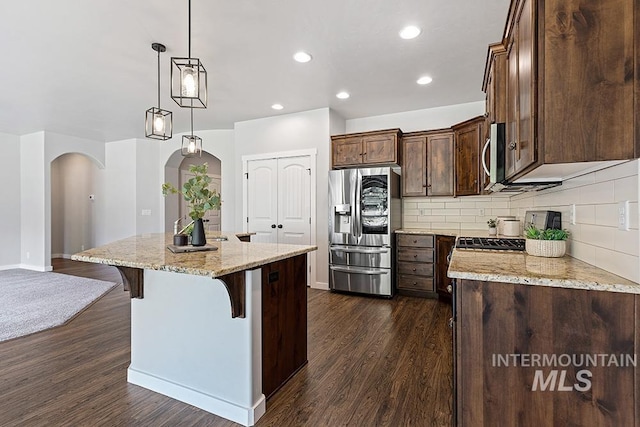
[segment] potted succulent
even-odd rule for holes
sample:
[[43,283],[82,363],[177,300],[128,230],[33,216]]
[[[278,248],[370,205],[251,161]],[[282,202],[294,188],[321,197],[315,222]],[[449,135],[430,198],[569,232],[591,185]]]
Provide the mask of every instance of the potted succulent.
[[201,165],[190,165],[189,172],[195,176],[185,182],[181,189],[177,189],[173,184],[167,182],[162,185],[162,192],[164,196],[171,194],[181,194],[187,203],[189,210],[189,215],[194,222],[191,241],[193,246],[202,246],[206,244],[206,239],[204,231],[204,227],[202,219],[208,210],[220,210],[220,194],[214,189],[208,189],[212,179],[207,173],[209,164],[205,163]]
[[496,236],[497,234],[497,219],[490,218],[487,222],[489,229],[489,236]]
[[550,229],[540,230],[532,224],[530,224],[525,231],[526,238],[525,245],[526,252],[530,255],[544,257],[561,257],[565,255],[566,251],[566,240],[569,236],[569,232],[561,229]]

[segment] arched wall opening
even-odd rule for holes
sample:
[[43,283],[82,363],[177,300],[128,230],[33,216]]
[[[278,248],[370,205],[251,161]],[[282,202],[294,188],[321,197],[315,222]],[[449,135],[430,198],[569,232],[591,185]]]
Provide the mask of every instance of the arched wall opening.
[[52,160],[50,164],[50,248],[51,258],[69,258],[73,254],[94,247],[96,243],[96,220],[97,214],[96,201],[101,199],[97,181],[98,169],[103,166],[95,159],[87,155],[79,153],[65,153]]
[[[164,182],[169,182],[180,189],[189,176],[189,167],[192,165],[201,165],[207,162],[208,168],[208,174],[213,178],[212,188],[216,188],[221,194],[222,184],[222,163],[219,158],[203,150],[201,157],[183,157],[178,149],[170,156],[165,165]],[[169,232],[173,233],[175,221],[179,218],[185,218],[188,213],[181,195],[169,195],[165,197],[164,205],[165,221],[165,232]],[[222,211],[214,213],[206,227],[210,230],[220,230],[222,222]],[[183,219],[181,223],[183,226],[189,223],[190,219]]]

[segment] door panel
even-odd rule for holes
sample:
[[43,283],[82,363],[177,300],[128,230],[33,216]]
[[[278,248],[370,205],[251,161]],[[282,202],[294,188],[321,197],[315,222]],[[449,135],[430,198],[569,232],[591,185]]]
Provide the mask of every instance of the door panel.
[[278,159],[277,195],[278,243],[310,245],[310,209],[311,205],[310,194],[310,160],[308,156]]
[[277,159],[266,159],[264,160],[256,160],[248,162],[248,204],[247,209],[249,221],[248,226],[248,231],[257,233],[251,239],[252,242],[270,243],[278,243],[277,228],[271,226],[277,225]]
[[453,196],[454,192],[454,152],[453,141],[454,143],[453,133],[444,133],[442,134],[429,136],[427,142],[427,196]]

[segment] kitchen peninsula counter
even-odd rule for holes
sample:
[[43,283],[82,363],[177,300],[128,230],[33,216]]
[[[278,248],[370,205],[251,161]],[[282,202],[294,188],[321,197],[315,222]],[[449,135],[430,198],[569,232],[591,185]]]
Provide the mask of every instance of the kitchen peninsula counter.
[[[636,366],[636,358],[640,350],[640,323],[637,313],[640,302],[640,285],[569,256],[558,258],[535,257],[522,253],[454,249],[447,275],[455,279],[453,290],[454,309],[451,324],[454,330],[454,350],[456,426],[537,425],[638,425],[640,380],[640,366]],[[604,362],[584,364],[592,355],[602,355]]]
[[307,253],[316,250],[315,246],[242,242],[234,233],[220,233],[228,238],[221,241],[218,233],[207,234],[208,244],[217,249],[211,251],[174,253],[166,248],[172,243],[172,235],[162,233],[134,236],[73,255],[74,260],[117,266],[131,298],[131,363],[126,374],[129,382],[187,403],[246,426],[252,425],[266,412],[266,400],[307,363]]

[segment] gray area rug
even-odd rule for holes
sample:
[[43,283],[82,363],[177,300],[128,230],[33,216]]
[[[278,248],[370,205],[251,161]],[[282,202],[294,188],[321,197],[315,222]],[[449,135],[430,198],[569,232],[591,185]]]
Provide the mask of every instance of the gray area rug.
[[115,283],[49,272],[38,272],[20,269],[0,271],[0,342],[37,332],[64,324],[89,305],[114,287]]

